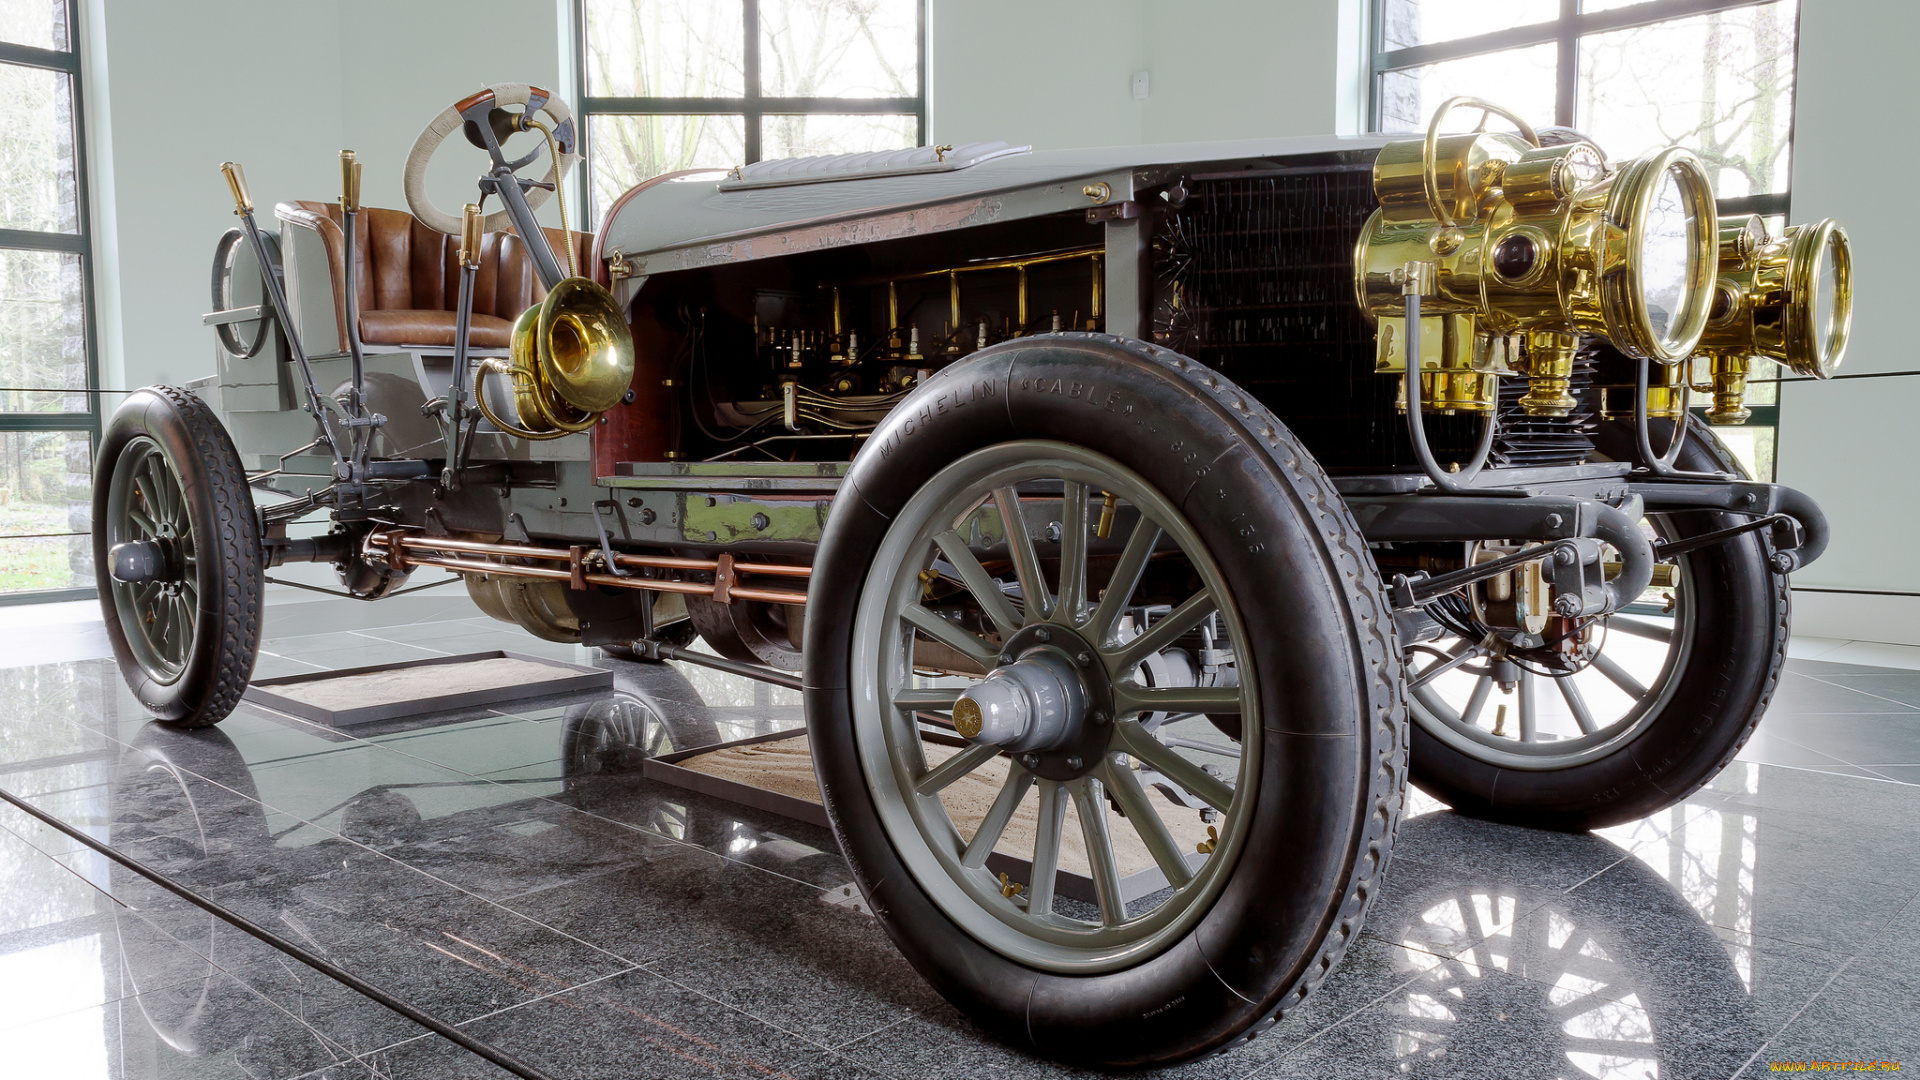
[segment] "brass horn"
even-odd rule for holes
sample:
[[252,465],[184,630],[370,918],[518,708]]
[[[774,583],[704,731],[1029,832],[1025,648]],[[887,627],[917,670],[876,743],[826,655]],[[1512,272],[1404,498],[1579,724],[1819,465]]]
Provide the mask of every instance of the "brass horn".
[[[617,302],[609,290],[590,279],[576,276],[559,281],[544,300],[523,312],[512,327],[510,359],[482,359],[476,369],[475,402],[484,416],[501,431],[530,440],[554,439],[591,428],[602,411],[621,401],[632,380],[635,363],[633,339]],[[488,404],[486,378],[494,373],[509,377],[518,425],[505,419]]]

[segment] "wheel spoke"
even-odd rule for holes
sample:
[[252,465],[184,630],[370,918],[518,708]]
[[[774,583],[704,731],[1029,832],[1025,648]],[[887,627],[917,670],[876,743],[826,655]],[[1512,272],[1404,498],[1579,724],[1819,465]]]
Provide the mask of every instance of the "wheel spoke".
[[190,649],[195,624],[194,613],[183,596],[176,594],[174,598],[178,622],[178,630],[176,636],[176,663],[184,663]]
[[909,604],[900,611],[902,619],[927,636],[964,654],[990,669],[996,662],[999,652],[997,648],[983,639],[951,622],[919,604]]
[[1080,620],[1085,597],[1088,520],[1087,492],[1086,485],[1077,481],[1066,481],[1063,486],[1062,527],[1058,577],[1059,587],[1052,614],[1055,620],[1072,625]]
[[1460,722],[1468,727],[1475,725],[1493,686],[1492,675],[1483,675],[1477,680],[1466,705],[1460,716]]
[[1518,680],[1518,701],[1520,739],[1523,743],[1536,741],[1537,726],[1534,677],[1532,673],[1523,669]]
[[132,479],[136,494],[146,509],[149,522],[148,526],[150,532],[157,532],[156,524],[164,519],[164,513],[153,493],[151,482],[144,476],[144,467],[141,472],[135,474]]
[[1147,687],[1129,682],[1120,682],[1113,685],[1116,712],[1120,715],[1148,712],[1240,714],[1242,705],[1241,687]]
[[1116,762],[1110,754],[1101,772],[1111,794],[1171,885],[1178,888],[1187,884],[1192,877],[1179,844],[1172,835],[1131,768]]
[[130,506],[126,512],[128,519],[138,528],[150,537],[157,535],[158,531],[157,525],[148,515],[137,509]]
[[950,711],[963,691],[958,687],[930,687],[899,690],[893,696],[893,703],[896,709],[904,711]]
[[1575,684],[1572,675],[1554,679],[1574,718],[1583,734],[1591,734],[1597,730],[1597,725],[1581,693]]
[[198,598],[197,586],[191,577],[183,579],[180,583],[182,588],[183,600],[190,609],[197,610]]
[[940,765],[924,773],[916,784],[916,792],[923,796],[932,796],[974,771],[998,755],[1000,749],[992,744],[975,744],[956,754]]
[[1005,528],[1008,549],[1022,592],[1028,621],[1037,621],[1047,616],[1050,599],[1033,542],[1020,509],[1019,495],[1014,487],[996,489],[994,498]]
[[1015,764],[1010,767],[1009,774],[994,802],[976,830],[964,851],[961,860],[962,865],[971,869],[980,868],[999,841],[1021,801],[1034,782],[1034,775]]
[[1039,780],[1039,811],[1028,892],[1029,900],[1028,911],[1029,915],[1044,916],[1051,912],[1064,816],[1067,800],[1059,782]]
[[1608,620],[1608,629],[1635,636],[1664,643],[1671,643],[1673,632],[1671,628],[1641,621],[1620,615],[1613,615]]
[[953,566],[970,593],[989,618],[1003,642],[1021,626],[1021,620],[997,582],[983,567],[969,549],[964,538],[953,530],[934,537],[934,542],[947,561]]
[[1125,720],[1115,724],[1115,736],[1123,750],[1166,776],[1173,782],[1214,808],[1225,812],[1233,801],[1234,789],[1154,738],[1137,721]]
[[1625,668],[1601,652],[1593,657],[1592,666],[1632,698],[1641,699],[1647,695],[1648,689],[1637,681]]
[[1117,862],[1106,815],[1105,797],[1099,780],[1087,776],[1071,784],[1072,795],[1081,828],[1103,921],[1108,927],[1125,921],[1126,913]]
[[1161,528],[1142,515],[1124,547],[1108,585],[1086,628],[1097,643],[1106,644],[1112,640],[1120,618],[1126,611],[1152,554],[1159,541]]
[[1189,598],[1167,615],[1155,622],[1142,633],[1119,646],[1113,655],[1114,668],[1118,671],[1125,671],[1140,663],[1148,657],[1166,648],[1216,610],[1216,605],[1210,592],[1203,590]]

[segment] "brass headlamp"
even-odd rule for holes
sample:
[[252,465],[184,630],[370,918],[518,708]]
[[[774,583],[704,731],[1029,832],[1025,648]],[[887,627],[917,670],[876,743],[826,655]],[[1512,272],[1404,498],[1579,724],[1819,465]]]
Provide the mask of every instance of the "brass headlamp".
[[[1521,404],[1531,415],[1564,415],[1576,405],[1569,392],[1578,334],[1600,334],[1630,355],[1672,364],[1692,354],[1708,320],[1714,263],[1713,197],[1705,170],[1692,154],[1676,147],[1608,171],[1599,149],[1583,141],[1544,148],[1525,122],[1498,107],[1472,98],[1454,98],[1441,105],[1423,139],[1388,144],[1373,165],[1379,204],[1356,248],[1356,289],[1361,307],[1378,322],[1376,372],[1406,372],[1403,333],[1405,266],[1414,261],[1432,265],[1433,291],[1421,300],[1422,397],[1438,409],[1489,413],[1497,402],[1497,377],[1524,368],[1531,385]],[[1457,105],[1504,117],[1521,129],[1519,135],[1483,131],[1441,136],[1438,126]]]
[[1822,379],[1830,377],[1841,363],[1851,324],[1851,253],[1846,232],[1832,219],[1787,228],[1781,238],[1770,238],[1757,216],[1721,220],[1719,271],[1710,318],[1698,351],[1709,359],[1715,401],[1706,418],[1716,424],[1740,423],[1752,415],[1743,402],[1751,361],[1754,356],[1770,357],[1797,374]]

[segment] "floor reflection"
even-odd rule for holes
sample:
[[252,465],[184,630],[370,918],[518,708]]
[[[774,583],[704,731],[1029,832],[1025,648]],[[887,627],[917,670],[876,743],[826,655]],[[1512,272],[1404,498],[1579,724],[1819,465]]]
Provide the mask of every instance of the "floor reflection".
[[[648,780],[646,760],[800,725],[797,694],[698,669],[574,657],[614,668],[613,692],[333,731],[247,707],[215,731],[179,732],[147,722],[104,661],[0,670],[0,784],[364,977],[571,1076],[860,1075],[967,1077],[1072,1075],[975,1033],[913,974],[877,925],[836,890],[851,878],[826,831]],[[1416,794],[1366,934],[1307,1007],[1243,1049],[1183,1071],[1197,1077],[1325,1076],[1723,1078],[1776,1056],[1920,1060],[1906,1012],[1920,993],[1920,853],[1900,825],[1920,814],[1916,788],[1736,761],[1706,790],[1656,816],[1590,836],[1541,833],[1461,819]],[[19,814],[0,807],[0,1075],[90,1078],[465,1076],[487,1072],[414,1028]],[[719,1073],[689,1060],[720,1046]]]

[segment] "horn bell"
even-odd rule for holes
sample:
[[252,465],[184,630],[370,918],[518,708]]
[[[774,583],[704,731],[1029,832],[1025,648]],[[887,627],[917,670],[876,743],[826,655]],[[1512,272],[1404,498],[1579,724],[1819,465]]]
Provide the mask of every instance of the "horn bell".
[[586,277],[570,277],[556,284],[539,308],[536,338],[538,366],[543,382],[557,398],[581,413],[598,413],[620,402],[631,384],[635,367],[634,342],[618,303],[608,289]]
[[[618,304],[609,290],[588,278],[572,276],[556,284],[543,302],[530,306],[515,320],[510,337],[510,359],[485,359],[476,367],[476,404],[488,420],[507,434],[534,440],[552,439],[592,428],[600,412],[622,401],[631,383],[635,364],[634,343]],[[514,417],[496,414],[483,385],[490,374],[508,377]]]

